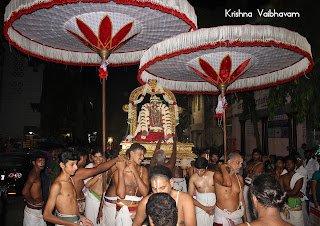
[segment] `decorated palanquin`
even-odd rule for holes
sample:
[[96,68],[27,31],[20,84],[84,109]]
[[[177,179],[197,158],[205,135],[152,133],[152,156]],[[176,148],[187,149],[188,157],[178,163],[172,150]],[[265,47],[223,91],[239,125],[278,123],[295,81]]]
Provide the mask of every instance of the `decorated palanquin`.
[[[146,84],[133,90],[129,98],[129,104],[123,106],[123,110],[128,113],[129,134],[124,141],[121,142],[122,148],[122,154],[135,142],[141,143],[147,149],[146,158],[151,158],[155,149],[156,144],[160,137],[164,137],[166,142],[161,145],[161,149],[166,153],[167,157],[171,157],[173,138],[175,135],[175,129],[179,122],[179,115],[182,111],[181,107],[178,107],[174,94],[169,90],[157,83],[157,80],[149,80]],[[192,143],[183,143],[177,142],[177,157],[178,165],[185,164],[197,156],[191,151],[194,146]]]

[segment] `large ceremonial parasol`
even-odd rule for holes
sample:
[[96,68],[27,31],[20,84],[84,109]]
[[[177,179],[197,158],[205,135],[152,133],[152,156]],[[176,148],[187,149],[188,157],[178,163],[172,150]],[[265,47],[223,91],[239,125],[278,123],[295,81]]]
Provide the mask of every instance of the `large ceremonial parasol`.
[[106,140],[105,121],[105,82],[107,75],[107,65],[118,66],[138,63],[144,51],[152,45],[164,39],[196,28],[196,17],[193,7],[185,0],[65,0],[16,0],[10,2],[6,8],[5,16],[4,33],[10,44],[25,53],[45,60],[59,63],[75,65],[100,65],[99,74],[103,81],[102,86],[103,91],[102,104],[102,134],[103,150],[105,151]]
[[227,106],[225,99],[226,92],[233,92],[251,90],[267,87],[287,82],[297,78],[311,71],[314,64],[311,54],[311,48],[306,39],[297,33],[281,28],[270,26],[240,25],[238,26],[224,26],[213,28],[206,28],[180,34],[176,36],[165,40],[152,46],[149,50],[145,52],[140,62],[140,68],[138,76],[139,81],[143,84],[150,79],[155,79],[161,84],[174,92],[187,93],[221,93],[216,111],[216,116],[223,117],[224,141],[224,153],[226,161],[226,130],[225,109]]

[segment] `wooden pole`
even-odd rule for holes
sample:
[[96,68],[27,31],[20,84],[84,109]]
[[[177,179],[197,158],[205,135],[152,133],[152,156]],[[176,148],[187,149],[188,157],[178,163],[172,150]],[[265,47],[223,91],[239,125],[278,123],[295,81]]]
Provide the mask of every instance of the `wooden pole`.
[[106,150],[106,79],[102,79],[102,148],[104,154]]
[[[227,156],[227,139],[226,122],[226,111],[224,108],[223,113],[223,128],[224,140],[223,144],[224,142],[224,161],[226,164]],[[219,91],[220,89],[221,95],[222,98],[225,97],[225,92],[227,88],[227,84],[219,84],[218,87]]]
[[[106,79],[102,79],[102,148],[104,154],[106,150]],[[102,60],[106,61],[110,55],[111,53],[111,51],[106,49],[102,49],[98,51],[98,53],[102,59]]]

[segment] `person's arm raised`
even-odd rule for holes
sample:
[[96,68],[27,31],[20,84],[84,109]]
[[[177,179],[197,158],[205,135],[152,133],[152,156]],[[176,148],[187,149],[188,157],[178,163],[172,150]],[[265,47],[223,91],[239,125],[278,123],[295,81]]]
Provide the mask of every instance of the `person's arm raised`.
[[221,174],[219,173],[215,173],[214,180],[215,178],[215,184],[216,182],[220,185],[226,187],[231,187],[232,185],[232,181],[230,175],[227,170],[226,168],[229,167],[227,164],[222,164],[221,167]]
[[126,195],[126,191],[124,179],[124,175],[123,173],[125,166],[125,161],[120,161],[116,163],[117,169],[114,174],[114,180],[116,188],[116,192],[117,196],[118,196],[122,199],[124,199]]
[[107,170],[113,166],[118,160],[121,157],[117,157],[113,159],[106,162],[102,163],[99,165],[95,167],[91,168],[79,168],[74,177],[77,177],[77,179],[85,179],[91,177],[95,175],[103,172]]
[[177,151],[177,136],[174,136],[173,141],[174,141],[173,144],[173,150],[169,160],[166,165],[168,165],[168,167],[171,171],[172,172],[174,168],[176,163]]
[[89,188],[93,186],[94,184],[98,182],[101,176],[101,174],[99,174],[95,176],[85,183],[85,187]]
[[129,160],[128,168],[129,166],[129,168],[132,172],[134,176],[135,177],[139,192],[140,192],[143,197],[147,196],[149,192],[149,185],[148,176],[148,172],[145,167],[140,166],[142,171],[142,179],[140,176],[140,172],[138,172],[134,163],[132,162],[134,161]]
[[160,149],[162,141],[166,140],[163,138],[165,137],[160,137],[158,141],[152,157],[150,163],[150,169],[154,167],[155,166],[157,161],[156,160],[155,152]]

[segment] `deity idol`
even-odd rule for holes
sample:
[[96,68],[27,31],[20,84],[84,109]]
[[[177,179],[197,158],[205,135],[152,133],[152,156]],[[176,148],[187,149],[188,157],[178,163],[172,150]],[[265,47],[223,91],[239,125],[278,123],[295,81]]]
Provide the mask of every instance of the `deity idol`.
[[163,103],[161,99],[155,95],[150,97],[150,103],[143,104],[141,110],[139,114],[137,128],[134,135],[137,139],[135,140],[148,141],[146,142],[159,140],[158,139],[162,136],[166,137],[167,143],[173,143],[172,129],[172,125],[170,111],[167,105]]

